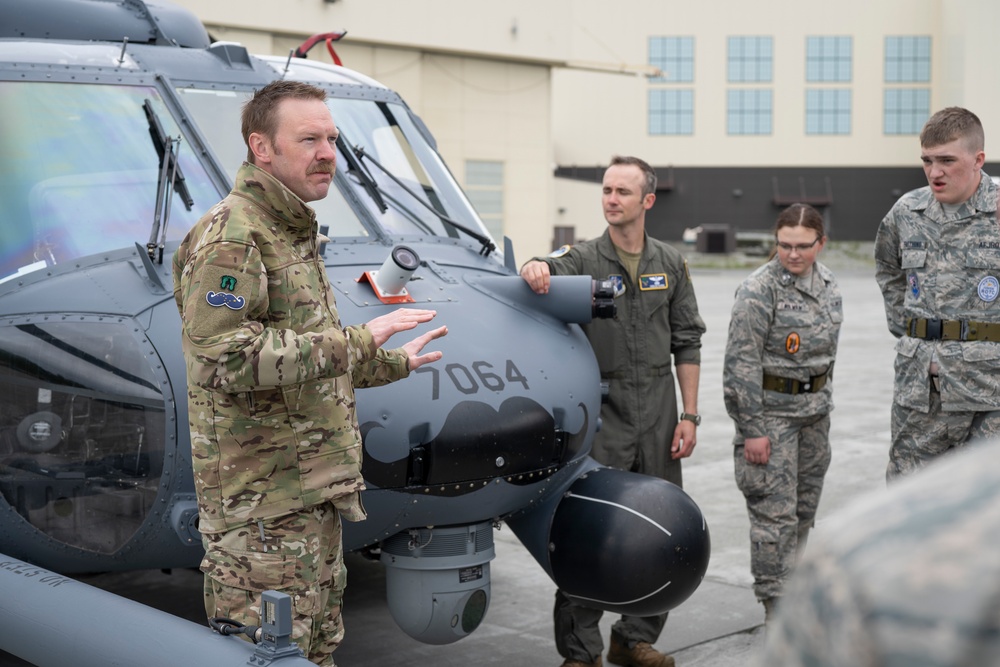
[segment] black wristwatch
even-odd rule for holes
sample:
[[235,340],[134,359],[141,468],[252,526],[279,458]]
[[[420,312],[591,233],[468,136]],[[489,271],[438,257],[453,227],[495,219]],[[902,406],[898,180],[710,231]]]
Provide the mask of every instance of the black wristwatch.
[[695,413],[690,413],[682,412],[679,418],[682,420],[687,420],[693,422],[698,427],[701,423],[702,419],[700,415]]

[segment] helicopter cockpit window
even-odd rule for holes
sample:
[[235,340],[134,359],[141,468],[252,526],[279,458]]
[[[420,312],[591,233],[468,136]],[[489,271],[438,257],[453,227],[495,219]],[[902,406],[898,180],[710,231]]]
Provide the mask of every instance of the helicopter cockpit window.
[[113,554],[128,542],[153,508],[162,468],[165,433],[165,399],[139,340],[133,336],[131,321],[110,322],[96,317],[91,321],[17,323],[5,326],[0,336],[0,395],[4,396],[0,418],[0,493],[8,506],[30,524],[52,538],[75,547],[99,553]]
[[[467,199],[436,152],[428,144],[403,105],[362,99],[329,97],[328,102],[336,124],[352,148],[360,148],[383,167],[385,172],[366,157],[359,158],[359,164],[369,172],[365,177],[353,172],[349,160],[339,145],[337,171],[348,177],[337,184],[353,188],[355,197],[370,213],[370,217],[390,236],[438,236],[459,238],[464,234],[441,218],[450,219],[483,235],[489,236]],[[251,93],[200,89],[185,87],[176,90],[211,142],[214,151],[233,177],[246,156],[246,147],[240,132],[240,111]],[[333,188],[325,199],[308,203],[316,210],[319,223],[328,227],[327,237],[368,236],[368,231],[339,188]],[[369,192],[372,179],[387,205],[384,212]]]
[[[148,241],[154,217],[159,169],[159,159],[142,105],[148,99],[169,136],[182,136],[154,87],[50,82],[2,81],[0,85],[0,197],[9,219],[0,229],[0,281],[18,273]],[[176,195],[171,209],[166,239],[177,241],[220,196],[191,149],[182,139],[179,150],[179,161],[195,206],[189,212]]]
[[382,213],[377,202],[365,192],[364,180],[355,174],[347,179],[358,189],[358,195],[381,226],[392,236],[425,235],[461,237],[463,233],[441,218],[450,219],[485,236],[489,235],[465,196],[436,152],[428,144],[411,119],[410,115],[403,105],[355,99],[331,98],[329,102],[336,122],[351,149],[362,149],[357,159],[375,182],[388,208]]

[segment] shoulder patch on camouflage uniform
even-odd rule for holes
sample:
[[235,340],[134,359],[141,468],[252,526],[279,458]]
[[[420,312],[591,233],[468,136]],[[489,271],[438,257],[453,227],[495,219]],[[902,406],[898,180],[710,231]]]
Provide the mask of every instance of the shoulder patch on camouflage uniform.
[[246,299],[242,296],[237,296],[231,293],[223,292],[208,291],[206,295],[206,300],[212,307],[220,307],[224,306],[234,310],[240,310],[246,306]]

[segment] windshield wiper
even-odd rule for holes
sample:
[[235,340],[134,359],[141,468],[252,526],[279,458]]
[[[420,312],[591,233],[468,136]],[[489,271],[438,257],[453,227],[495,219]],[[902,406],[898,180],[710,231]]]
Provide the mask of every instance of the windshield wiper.
[[360,164],[357,158],[353,152],[342,131],[338,136],[336,142],[344,155],[348,163],[348,173],[355,175],[362,186],[376,204],[381,213],[385,213],[388,208],[383,198],[379,187],[372,176],[364,166]]
[[159,172],[154,210],[154,219],[150,237],[146,247],[150,259],[162,264],[171,202],[171,188],[178,193],[188,211],[192,209],[194,202],[187,188],[185,179],[178,160],[180,137],[174,138],[166,135],[150,100],[146,99],[143,104],[143,109],[147,118],[150,135],[159,158]]
[[[375,159],[361,147],[352,146],[345,141],[351,152],[360,160],[366,160],[371,162],[422,206],[444,223],[455,229],[465,233],[482,244],[480,254],[487,257],[496,247],[490,238],[449,218],[427,203],[399,178]],[[343,134],[338,138],[338,142],[343,139]]]

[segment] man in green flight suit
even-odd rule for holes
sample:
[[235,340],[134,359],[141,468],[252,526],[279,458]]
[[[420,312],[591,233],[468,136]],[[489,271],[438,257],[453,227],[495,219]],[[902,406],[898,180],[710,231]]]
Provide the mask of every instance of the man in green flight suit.
[[[596,355],[603,380],[609,383],[608,399],[601,409],[602,427],[596,437],[591,454],[599,463],[615,468],[652,475],[682,486],[681,459],[690,456],[697,442],[696,429],[701,420],[697,412],[701,338],[705,331],[685,259],[676,249],[645,234],[645,213],[655,204],[656,172],[640,158],[615,156],[604,175],[602,202],[608,228],[601,237],[528,261],[519,273],[536,293],[547,293],[550,275],[587,275],[616,282],[616,318],[595,320],[583,327]],[[603,643],[598,624],[603,612],[575,604],[557,590],[554,614],[556,644],[566,667],[601,667]],[[673,667],[675,660],[652,647],[665,625],[667,614],[650,617],[623,616],[612,628],[608,661],[626,667]],[[684,411],[678,416],[671,356],[675,367]]]

